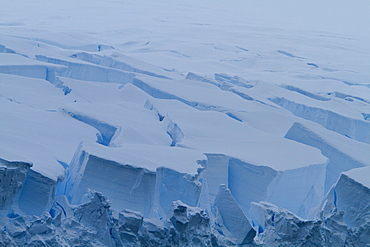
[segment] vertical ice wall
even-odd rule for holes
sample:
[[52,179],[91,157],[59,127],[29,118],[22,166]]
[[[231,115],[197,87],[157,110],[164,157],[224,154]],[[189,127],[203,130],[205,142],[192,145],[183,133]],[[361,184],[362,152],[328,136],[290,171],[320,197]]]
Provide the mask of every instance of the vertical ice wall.
[[153,200],[155,184],[155,173],[142,168],[139,168],[104,159],[88,153],[80,148],[72,163],[66,182],[66,193],[69,199],[72,204],[80,204],[83,197],[88,189],[92,189],[104,193],[107,197],[111,199],[112,206],[118,210],[129,209],[140,211],[145,216],[149,215],[153,204]]
[[159,207],[155,207],[158,211],[158,215],[165,215],[169,211],[171,203],[176,200],[180,200],[188,205],[193,207],[197,206],[202,187],[201,183],[197,179],[197,178],[188,174],[183,174],[171,169],[164,167],[160,167],[156,169],[155,186],[155,199],[157,202]]
[[311,208],[319,206],[320,203],[324,196],[324,188],[326,169],[326,164],[310,165],[293,169],[278,171],[267,166],[253,165],[238,159],[218,154],[207,154],[207,162],[204,174],[205,179],[204,181],[207,192],[203,194],[202,205],[209,203],[213,203],[219,190],[217,188],[221,184],[225,184],[240,207],[247,216],[249,212],[251,202],[258,202],[264,200],[285,208],[304,218],[309,216]]
[[294,102],[285,98],[276,97],[276,98],[269,99],[276,104],[286,109],[291,112],[295,115],[303,118],[317,123],[323,126],[329,130],[331,130],[343,135],[361,142],[370,143],[370,122],[352,118],[342,115],[332,111],[315,107],[308,106]]
[[368,174],[370,167],[363,167],[361,168],[357,168],[341,174],[340,178],[327,195],[323,203],[322,209],[324,215],[329,215],[333,213],[335,209],[344,213],[343,218],[346,224],[350,227],[360,227],[367,224],[370,220],[370,184]]
[[[336,182],[341,172],[347,171],[354,168],[363,167],[365,164],[359,161],[365,159],[361,157],[366,156],[366,145],[357,142],[353,140],[349,140],[341,135],[334,133],[326,132],[326,137],[316,130],[316,131],[296,122],[292,126],[286,134],[285,138],[291,139],[317,148],[321,150],[322,154],[329,158],[325,173],[325,193],[329,190],[332,185]],[[350,148],[358,149],[359,153],[363,152],[363,154],[357,155],[358,152],[351,152]],[[349,143],[352,147],[344,146],[345,143]],[[342,142],[342,146],[337,144]],[[330,141],[329,137],[332,137]],[[370,163],[369,159],[368,163]]]
[[[0,65],[0,73],[17,75],[27,77],[44,79],[57,86],[63,88],[62,83],[57,79],[57,75],[65,73],[67,68],[63,66],[50,64],[42,62],[27,58],[18,54],[7,53],[1,54]],[[2,63],[4,60],[5,64]]]
[[[1,179],[1,182],[8,183],[0,187],[4,191],[11,189],[6,193],[10,193],[14,185],[19,188],[19,193],[17,193],[17,203],[15,213],[19,214],[36,215],[41,215],[44,211],[48,212],[49,211],[54,200],[54,198],[58,181],[64,177],[64,170],[61,166],[50,153],[50,151],[37,143],[17,136],[5,134],[1,133],[1,141],[8,143],[0,148],[2,158],[8,159],[18,161],[19,159],[17,154],[20,153],[28,159],[21,158],[22,162],[11,162],[4,167],[4,174],[12,173],[12,177]],[[32,161],[32,169],[30,164],[28,164],[28,168],[22,164],[26,162],[31,163]],[[10,156],[9,152],[18,152],[15,154]]]
[[250,203],[253,202],[262,200],[267,191],[269,185],[277,175],[277,172],[273,169],[269,167],[263,166],[257,166],[246,163],[241,161],[237,159],[231,158],[229,161],[228,174],[229,188],[232,194],[243,210],[247,215],[250,208]]
[[13,161],[9,161],[0,158],[0,215],[4,212],[6,214],[14,208],[17,208],[18,204],[18,200],[20,192],[21,191],[31,166],[33,166],[30,163]]
[[236,240],[238,244],[242,244],[251,243],[255,237],[256,231],[252,227],[248,219],[230,192],[225,185],[220,185],[218,194],[215,200],[214,206],[217,210],[216,214],[218,214],[221,219],[223,224],[231,234]]
[[109,82],[113,82],[125,84],[133,81],[134,74],[124,72],[119,70],[98,66],[88,63],[77,61],[70,59],[66,58],[63,60],[61,59],[48,57],[40,55],[36,55],[37,60],[45,62],[52,64],[68,66],[68,70],[63,71],[62,75],[71,78],[81,80],[90,81]]
[[228,169],[229,157],[226,156],[221,154],[207,154],[207,160],[205,172],[205,176],[207,183],[208,191],[208,195],[212,197],[214,199],[216,196],[218,192],[219,186],[220,184],[224,184],[228,187]]
[[280,207],[285,208],[303,218],[307,218],[312,208],[319,206],[320,203],[324,196],[324,186],[326,166],[321,164],[319,165],[313,165],[296,169],[278,172],[276,177],[269,186],[268,191],[264,199],[264,200],[272,203]]
[[[90,189],[101,192],[111,200],[112,207],[118,210],[129,209],[141,212],[146,217],[165,217],[172,202],[176,200],[181,200],[191,206],[197,206],[202,188],[202,184],[198,180],[198,172],[201,167],[197,162],[198,157],[205,157],[196,152],[173,147],[161,147],[157,150],[153,146],[143,145],[137,145],[112,148],[93,143],[89,144],[81,143],[68,170],[67,177],[63,185],[65,189],[60,190],[62,194],[65,193],[72,204],[80,204],[83,200],[84,194]],[[167,168],[161,165],[167,165],[170,167],[179,167],[180,169]],[[137,165],[141,163],[143,167]],[[180,172],[182,171],[192,171],[190,172]]]
[[49,212],[54,201],[55,196],[57,188],[57,181],[43,175],[33,170],[30,170],[27,177],[20,195],[19,200],[19,207],[25,214],[32,215],[41,215],[44,211]]

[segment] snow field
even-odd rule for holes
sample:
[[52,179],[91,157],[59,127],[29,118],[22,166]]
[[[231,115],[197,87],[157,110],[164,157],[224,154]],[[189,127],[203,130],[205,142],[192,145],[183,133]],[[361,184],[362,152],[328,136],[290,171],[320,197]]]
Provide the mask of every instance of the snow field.
[[234,244],[297,245],[336,245],[361,246],[369,242],[368,238],[370,135],[369,33],[367,29],[367,1],[347,2],[291,1],[192,1],[179,2],[159,1],[65,1],[61,2],[5,0],[0,5],[4,13],[0,15],[0,181],[1,187],[0,222],[5,228],[1,241],[10,245],[72,245],[92,242],[97,246],[128,246],[157,244],[203,246]]

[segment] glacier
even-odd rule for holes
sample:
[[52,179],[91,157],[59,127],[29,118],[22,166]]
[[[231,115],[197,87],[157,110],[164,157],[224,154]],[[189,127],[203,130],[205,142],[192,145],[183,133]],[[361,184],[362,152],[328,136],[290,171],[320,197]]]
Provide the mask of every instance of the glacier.
[[0,6],[0,86],[0,246],[306,246],[368,246],[370,242],[370,93],[368,12],[369,2],[279,1],[169,1],[120,0],[116,1],[39,1],[2,0]]

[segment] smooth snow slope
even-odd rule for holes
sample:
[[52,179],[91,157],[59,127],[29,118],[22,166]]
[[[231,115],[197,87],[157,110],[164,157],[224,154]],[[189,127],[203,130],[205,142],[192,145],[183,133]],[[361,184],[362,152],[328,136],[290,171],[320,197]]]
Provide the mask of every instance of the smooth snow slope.
[[[274,244],[274,237],[285,230],[271,224],[270,214],[278,214],[280,223],[291,224],[320,216],[338,222],[359,228],[352,231],[341,231],[343,238],[335,239],[336,243],[351,241],[366,228],[366,220],[354,223],[349,217],[367,215],[369,208],[359,210],[346,199],[359,187],[367,201],[370,157],[370,24],[368,1],[318,1],[268,0],[194,1],[145,0],[91,1],[2,0],[0,7],[0,170],[4,203],[0,205],[0,223],[5,226],[4,239],[15,245],[47,241],[36,231],[24,226],[22,238],[17,238],[16,226],[31,224],[29,219],[22,220],[17,216],[32,215],[46,217],[52,226],[48,232],[61,231],[66,227],[88,232],[90,228],[81,215],[77,221],[83,225],[68,226],[80,213],[98,208],[113,216],[102,221],[105,236],[96,237],[97,245],[113,246],[128,243],[168,238],[173,240],[169,229],[173,229],[193,244],[191,234],[199,235],[203,244],[212,242],[207,237],[212,233],[220,244],[250,242],[255,235],[254,243]],[[62,242],[74,245],[74,229]],[[132,225],[118,220],[127,217],[138,222],[133,231]],[[234,208],[240,216],[239,223],[230,216]],[[137,211],[117,216],[112,212],[126,210]],[[249,226],[240,233],[235,225]],[[117,233],[109,233],[109,229],[122,229]],[[325,224],[327,231],[338,231]],[[343,215],[335,210],[348,210]],[[319,223],[310,222],[308,229]],[[336,191],[340,197],[337,205]]]

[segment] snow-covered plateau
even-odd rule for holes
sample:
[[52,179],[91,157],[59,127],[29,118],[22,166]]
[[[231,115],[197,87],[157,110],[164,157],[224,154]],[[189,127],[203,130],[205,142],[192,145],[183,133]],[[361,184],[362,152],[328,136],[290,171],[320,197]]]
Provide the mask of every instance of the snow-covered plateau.
[[366,0],[351,1],[287,0],[153,0],[0,0],[0,246],[295,246],[370,246],[370,2]]

